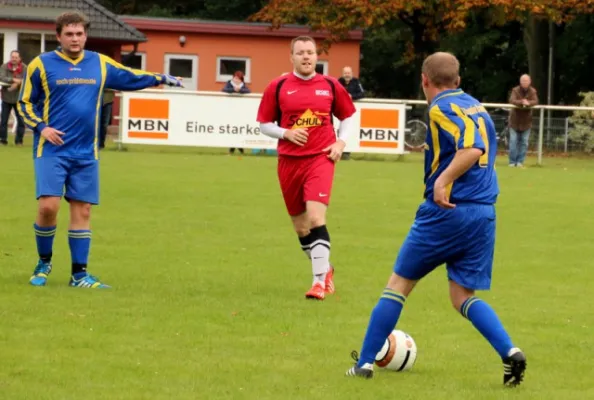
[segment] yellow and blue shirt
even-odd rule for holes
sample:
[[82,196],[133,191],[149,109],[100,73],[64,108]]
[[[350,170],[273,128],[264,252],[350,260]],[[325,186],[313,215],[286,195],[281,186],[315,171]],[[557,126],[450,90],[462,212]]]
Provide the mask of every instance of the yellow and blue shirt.
[[429,201],[433,201],[433,187],[438,176],[449,166],[458,150],[465,148],[476,148],[482,150],[483,154],[477,163],[455,181],[447,188],[450,201],[454,203],[469,203],[494,204],[499,194],[499,190],[495,166],[497,147],[497,139],[495,126],[490,116],[482,104],[476,99],[460,90],[444,90],[433,100],[429,107],[429,129],[427,133],[425,149],[425,188],[424,197]]
[[[19,96],[18,109],[25,122],[34,132],[34,157],[57,156],[84,159],[98,159],[98,136],[104,89],[125,90],[138,90],[159,85],[164,82],[161,75],[128,68],[106,56],[92,51],[83,51],[77,59],[71,59],[59,50],[38,55],[28,66]],[[64,145],[56,146],[46,141],[39,133],[47,126],[63,132]]]

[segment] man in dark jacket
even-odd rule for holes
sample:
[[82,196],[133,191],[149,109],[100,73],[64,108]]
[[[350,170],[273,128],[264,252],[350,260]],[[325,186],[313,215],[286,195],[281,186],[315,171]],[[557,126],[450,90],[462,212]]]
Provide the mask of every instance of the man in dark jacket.
[[8,122],[10,114],[13,109],[17,123],[17,127],[15,143],[18,146],[22,145],[25,131],[25,127],[23,119],[17,111],[16,106],[18,99],[23,76],[26,71],[27,66],[22,62],[19,51],[15,50],[11,52],[11,58],[9,62],[0,66],[0,80],[3,84],[1,87],[2,105],[0,117],[0,145],[7,145],[8,141]]
[[362,86],[358,78],[353,77],[352,67],[348,66],[343,67],[342,77],[338,79],[340,83],[345,87],[347,91],[350,95],[352,100],[356,100],[360,99],[364,97],[364,91]]
[[520,85],[512,89],[509,102],[517,107],[511,110],[509,123],[510,133],[509,167],[523,167],[527,151],[531,127],[532,127],[532,107],[538,104],[538,97],[536,89],[531,86],[531,77],[526,74],[521,76],[520,81]]
[[[353,77],[352,67],[348,66],[344,66],[342,73],[342,77],[338,79],[340,83],[344,86],[354,102],[364,97],[364,90],[358,78]],[[344,152],[341,159],[350,159],[350,153]]]

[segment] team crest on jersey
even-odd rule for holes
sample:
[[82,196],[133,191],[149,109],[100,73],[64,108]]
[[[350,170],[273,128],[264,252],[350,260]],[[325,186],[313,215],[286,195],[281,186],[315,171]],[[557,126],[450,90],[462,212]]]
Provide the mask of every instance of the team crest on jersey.
[[330,96],[330,91],[328,90],[316,90],[316,96]]
[[322,113],[316,113],[309,109],[307,109],[304,113],[299,116],[293,115],[289,117],[289,122],[292,126],[291,129],[306,128],[314,127],[323,125],[323,120]]

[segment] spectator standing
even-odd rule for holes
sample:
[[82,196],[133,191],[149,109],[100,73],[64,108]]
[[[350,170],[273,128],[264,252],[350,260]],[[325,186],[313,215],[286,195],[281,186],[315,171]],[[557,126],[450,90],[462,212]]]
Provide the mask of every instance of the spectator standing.
[[18,50],[11,51],[11,58],[9,62],[0,67],[0,80],[9,86],[2,86],[1,90],[2,102],[2,106],[0,116],[0,145],[8,145],[8,122],[12,109],[14,113],[17,123],[17,127],[15,139],[15,144],[22,147],[25,130],[24,120],[17,111],[16,106],[23,77],[27,67],[22,61],[20,54]]
[[528,147],[530,133],[532,125],[532,108],[539,103],[536,89],[531,84],[531,79],[529,75],[525,74],[520,77],[520,85],[513,88],[510,97],[509,102],[516,107],[511,110],[509,123],[510,129],[509,162],[509,167],[523,167]]
[[[364,90],[358,78],[354,77],[353,76],[352,68],[349,66],[345,66],[342,71],[342,76],[338,80],[345,88],[354,102],[364,97]],[[346,160],[350,159],[350,152],[344,152],[341,158]]]

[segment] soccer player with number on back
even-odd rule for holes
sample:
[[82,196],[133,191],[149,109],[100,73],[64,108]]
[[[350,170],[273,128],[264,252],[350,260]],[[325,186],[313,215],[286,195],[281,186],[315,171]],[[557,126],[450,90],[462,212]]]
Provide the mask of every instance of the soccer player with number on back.
[[419,207],[413,224],[402,246],[386,288],[372,313],[360,355],[355,366],[347,371],[348,376],[371,378],[376,355],[397,323],[405,302],[418,281],[442,264],[446,264],[451,302],[455,309],[470,321],[495,350],[503,362],[504,372],[503,384],[514,387],[522,382],[526,366],[526,358],[520,349],[516,348],[495,312],[486,302],[475,296],[475,290],[486,290],[490,288],[495,239],[495,204],[499,191],[495,167],[496,151],[496,131],[492,120],[481,103],[458,88],[460,83],[458,59],[449,53],[435,53],[425,60],[422,69],[422,86],[429,105],[429,119],[430,129],[427,134],[425,152],[425,200]]
[[89,23],[85,15],[75,12],[65,12],[56,19],[57,39],[61,46],[60,50],[44,53],[37,57],[29,64],[21,89],[18,109],[25,122],[34,132],[34,163],[38,209],[34,226],[39,260],[30,279],[30,283],[35,286],[44,286],[52,269],[53,242],[56,231],[57,217],[62,195],[70,204],[70,223],[68,229],[68,238],[72,261],[70,286],[84,288],[104,288],[109,287],[87,272],[87,265],[91,240],[90,219],[91,205],[99,204],[99,182],[98,139],[101,109],[104,89],[125,90],[137,90],[160,85],[181,86],[181,82],[173,77],[128,68],[101,54],[84,50]]
[[[346,144],[347,136],[353,125],[352,117],[356,110],[348,93],[336,79],[315,73],[317,54],[316,42],[311,37],[301,36],[291,40],[291,59],[294,69],[292,74],[284,75],[272,81],[265,90],[259,107],[257,119],[263,134],[279,139],[278,148],[278,176],[285,204],[300,242],[302,249],[311,261],[313,276],[312,286],[305,298],[323,300],[326,294],[334,293],[334,269],[330,262],[330,237],[326,224],[326,210],[330,200],[335,168],[335,163],[339,161]],[[333,124],[333,115],[341,121],[337,139]]]

